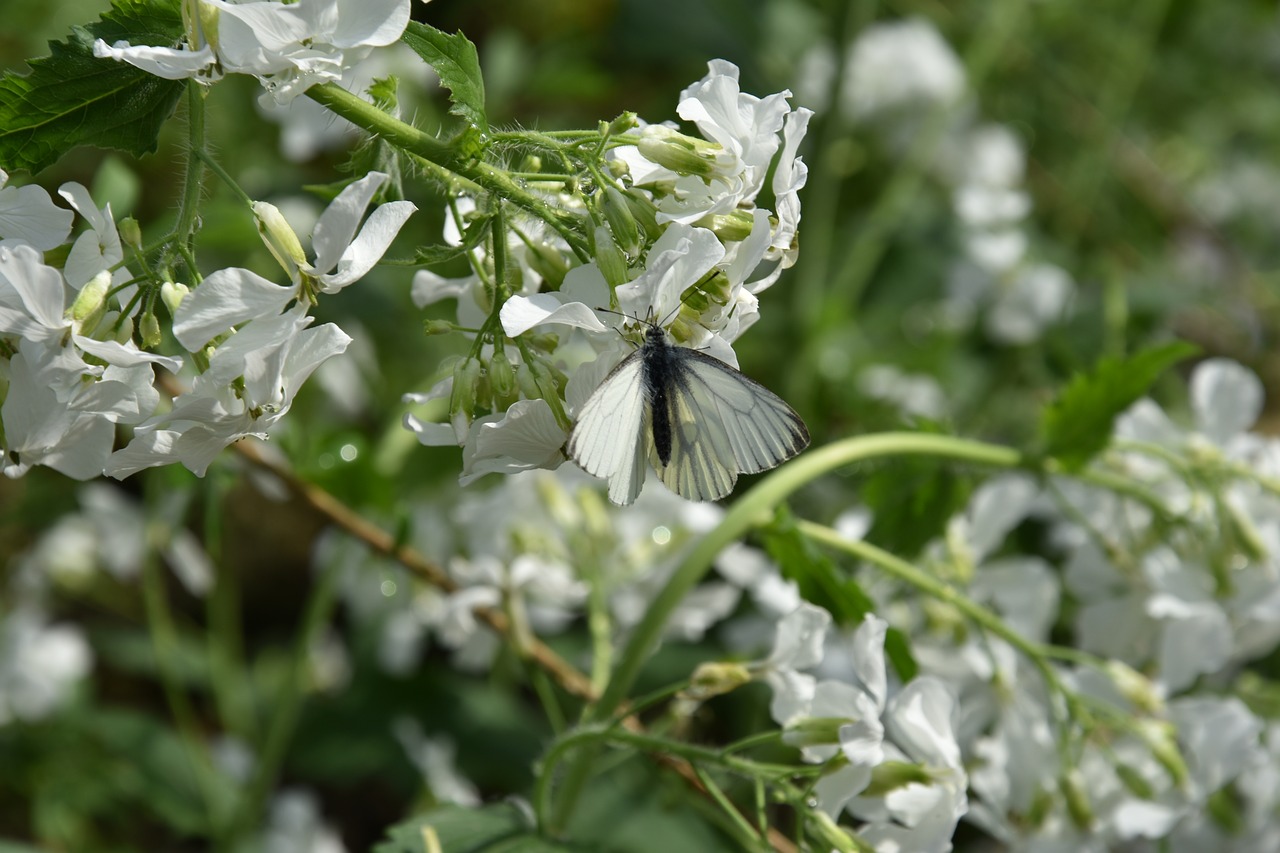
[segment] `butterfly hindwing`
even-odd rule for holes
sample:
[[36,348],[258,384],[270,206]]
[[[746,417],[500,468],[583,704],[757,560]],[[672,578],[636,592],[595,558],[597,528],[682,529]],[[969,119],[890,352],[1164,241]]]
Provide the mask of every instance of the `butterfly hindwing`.
[[637,497],[645,477],[650,433],[641,351],[631,354],[609,373],[582,407],[568,444],[569,454],[586,472],[609,481],[609,499],[618,504],[629,504]]
[[651,326],[644,344],[610,372],[582,407],[568,445],[568,453],[586,472],[608,480],[610,501],[628,505],[638,496],[646,473],[647,460],[670,490],[690,500],[718,500],[731,492],[739,473],[757,473],[772,468],[800,452],[810,441],[804,423],[786,402],[727,364],[701,352],[671,344],[661,327]]
[[672,370],[671,415],[671,457],[669,465],[653,464],[665,484],[679,495],[695,500],[716,500],[730,493],[739,473],[756,473],[769,469],[794,456],[809,443],[805,426],[788,404],[762,386],[717,359],[688,348],[672,348],[677,357]]

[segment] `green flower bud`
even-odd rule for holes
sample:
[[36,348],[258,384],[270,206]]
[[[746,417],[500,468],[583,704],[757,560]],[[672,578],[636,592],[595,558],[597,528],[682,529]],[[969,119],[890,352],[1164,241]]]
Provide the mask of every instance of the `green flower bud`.
[[785,727],[783,741],[795,747],[839,744],[839,729],[852,721],[846,717],[816,718],[803,718]]
[[610,288],[614,288],[628,281],[628,269],[626,260],[614,240],[609,228],[603,225],[596,227],[594,232],[595,244],[595,255],[597,265]]
[[449,413],[457,442],[461,445],[465,442],[475,407],[477,391],[482,367],[477,359],[466,358],[459,361],[455,368]]
[[720,145],[691,137],[660,125],[651,125],[645,129],[638,144],[639,151],[646,159],[677,173],[710,178],[723,173],[720,164],[726,153]]
[[1206,803],[1206,809],[1213,823],[1219,827],[1228,835],[1240,835],[1246,828],[1246,821],[1243,811],[1243,804],[1230,784],[1219,789],[1209,796]]
[[710,221],[704,223],[719,237],[722,242],[740,242],[749,237],[754,226],[754,220],[750,213],[744,210],[736,210],[728,214],[715,214],[706,218]]
[[118,343],[125,344],[131,340],[134,332],[134,323],[132,317],[126,317],[121,320],[118,326],[115,326],[115,320],[118,315],[115,311],[103,316],[102,321],[97,328],[105,334],[109,330],[112,334],[112,339]]
[[751,673],[744,664],[729,662],[708,662],[698,666],[691,677],[689,685],[681,694],[686,698],[698,701],[705,701],[713,697],[731,692],[752,680]]
[[[78,328],[91,329],[95,327],[105,307],[106,297],[111,285],[111,274],[104,270],[96,275],[83,286],[67,313],[67,315]],[[93,322],[89,322],[92,317]]]
[[1118,777],[1128,790],[1140,798],[1145,799],[1152,799],[1155,792],[1151,785],[1135,768],[1123,763],[1116,763],[1115,768]]
[[869,844],[861,843],[851,835],[849,831],[839,825],[828,815],[820,809],[815,809],[805,815],[805,825],[807,830],[817,835],[821,840],[823,847],[828,847],[840,853],[858,853],[862,851],[871,849]]
[[614,186],[607,186],[603,196],[602,207],[605,218],[618,245],[626,252],[633,255],[641,248],[642,242],[638,225],[624,194]]
[[1171,723],[1153,720],[1142,720],[1136,730],[1151,751],[1153,756],[1169,774],[1174,783],[1180,788],[1185,788],[1189,777],[1189,770],[1176,741],[1176,732]]
[[1253,520],[1232,501],[1224,497],[1220,503],[1226,510],[1225,514],[1230,530],[1235,533],[1234,539],[1242,554],[1252,562],[1258,562],[1265,561],[1269,556],[1268,550]]
[[189,292],[189,288],[183,284],[166,281],[162,285],[160,291],[160,295],[171,316],[175,316],[177,310],[183,299]]
[[883,796],[892,791],[913,784],[929,785],[934,781],[926,768],[912,763],[892,761],[886,761],[873,768],[871,781],[862,793],[863,796],[874,797]]
[[160,325],[153,311],[148,310],[141,316],[140,329],[141,341],[143,349],[152,349],[160,345],[162,339]]
[[533,242],[526,246],[526,257],[530,266],[542,277],[548,290],[555,290],[559,289],[569,268],[568,264],[561,252],[543,243]]
[[1094,825],[1095,816],[1086,790],[1083,776],[1077,768],[1071,768],[1059,780],[1059,786],[1064,798],[1069,815],[1076,826],[1082,830],[1088,831]]
[[652,201],[635,193],[625,193],[624,197],[638,226],[643,230],[648,241],[656,240],[665,231],[665,226],[659,223],[656,218],[657,211],[653,205]]
[[137,249],[141,249],[142,245],[140,226],[135,218],[131,217],[126,217],[117,222],[117,229],[121,239],[124,244]]
[[488,371],[489,383],[495,398],[504,401],[514,398],[517,391],[517,386],[514,369],[504,353],[498,351],[489,362]]
[[1163,715],[1165,703],[1156,685],[1145,676],[1123,662],[1113,659],[1107,661],[1104,670],[1118,691],[1139,710],[1147,714],[1158,716]]
[[301,266],[306,265],[306,259],[299,239],[278,208],[269,203],[257,201],[252,204],[252,209],[257,222],[258,231],[268,249],[289,276],[293,276]]
[[628,111],[621,114],[608,124],[606,132],[610,136],[620,135],[626,133],[637,126],[637,115],[633,112]]
[[521,394],[527,399],[537,399],[541,397],[540,389],[533,371],[526,363],[521,363],[517,369],[516,373],[517,383]]
[[423,322],[425,335],[439,335],[451,333],[456,329],[456,325],[451,321],[439,319],[429,319]]

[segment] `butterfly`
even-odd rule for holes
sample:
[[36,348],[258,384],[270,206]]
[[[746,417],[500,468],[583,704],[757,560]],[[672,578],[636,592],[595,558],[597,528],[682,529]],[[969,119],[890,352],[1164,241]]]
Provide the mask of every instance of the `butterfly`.
[[586,472],[609,481],[608,497],[614,504],[629,505],[638,496],[650,463],[664,484],[676,494],[694,501],[718,500],[731,493],[739,473],[756,473],[768,470],[795,456],[809,444],[808,430],[799,415],[781,398],[724,362],[696,350],[674,344],[661,326],[654,324],[647,330],[644,343],[610,372],[583,405],[567,444],[568,453]]

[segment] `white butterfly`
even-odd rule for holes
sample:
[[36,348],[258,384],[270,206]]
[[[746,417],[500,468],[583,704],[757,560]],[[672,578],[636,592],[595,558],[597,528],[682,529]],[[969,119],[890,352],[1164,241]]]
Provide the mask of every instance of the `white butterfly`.
[[638,495],[646,475],[646,460],[669,489],[688,499],[702,501],[719,499],[731,493],[739,473],[757,473],[774,467],[799,453],[810,443],[807,428],[795,411],[782,399],[722,361],[695,350],[672,344],[662,327],[653,324],[647,331],[644,344],[613,369],[584,403],[568,442],[568,453],[587,473],[609,480],[608,499],[619,505],[631,504]]

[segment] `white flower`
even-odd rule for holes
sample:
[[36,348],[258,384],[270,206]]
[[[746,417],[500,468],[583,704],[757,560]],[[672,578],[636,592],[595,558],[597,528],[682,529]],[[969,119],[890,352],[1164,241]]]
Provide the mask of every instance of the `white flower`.
[[365,210],[389,176],[379,172],[372,172],[346,187],[322,213],[311,235],[315,258],[311,263],[303,259],[289,270],[293,286],[281,287],[245,269],[229,268],[214,272],[182,300],[175,315],[174,336],[193,353],[214,337],[245,321],[279,314],[289,302],[317,292],[335,293],[365,276],[381,258],[416,207],[406,200],[379,205],[361,226]]
[[275,795],[272,802],[268,827],[262,836],[261,845],[264,853],[347,853],[339,835],[323,819],[316,797],[309,792],[297,789],[286,789]]
[[0,168],[0,246],[27,244],[40,251],[46,251],[63,243],[69,236],[73,220],[71,213],[54,205],[47,191],[35,185],[19,187],[7,186],[8,174]]
[[225,0],[197,0],[198,4],[212,8],[216,20],[217,36],[182,48],[135,46],[122,41],[110,46],[100,38],[94,44],[94,55],[126,62],[155,75],[169,79],[194,78],[211,82],[227,72],[255,75],[277,103],[287,103],[315,83],[340,80],[344,72],[369,53],[370,48],[389,45],[397,40],[409,22],[410,0],[367,0],[358,4],[339,0],[299,0],[295,3],[267,2],[232,3]]
[[[218,453],[229,444],[248,435],[265,437],[269,428],[288,411],[299,388],[322,362],[344,351],[351,339],[332,323],[309,329],[312,318],[305,315],[303,304],[284,314],[250,321],[215,350],[209,360],[209,369],[194,380],[192,390],[175,399],[173,409],[138,426],[131,444],[113,454],[105,473],[120,479],[145,468],[179,462],[201,477]],[[242,387],[233,387],[232,381],[243,378]]]
[[886,112],[923,103],[948,103],[958,100],[966,91],[965,73],[960,60],[931,23],[923,19],[916,18],[901,21],[878,23],[863,30],[851,47],[845,73],[842,108],[846,114],[856,119],[867,119]]
[[43,615],[35,610],[21,607],[6,614],[0,625],[0,725],[13,720],[35,721],[47,716],[64,703],[75,684],[87,675],[92,665],[92,656],[88,643],[78,628],[72,625],[50,625]]

